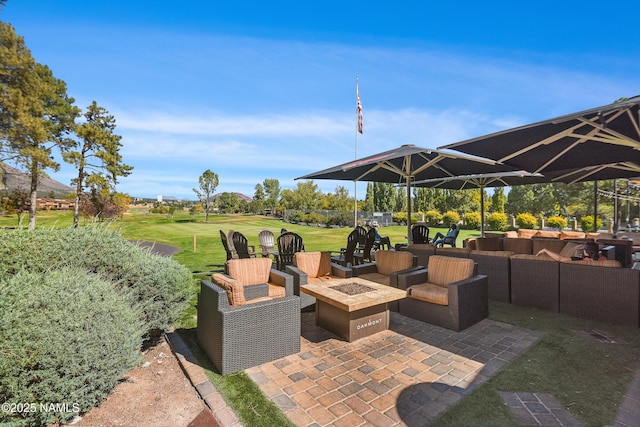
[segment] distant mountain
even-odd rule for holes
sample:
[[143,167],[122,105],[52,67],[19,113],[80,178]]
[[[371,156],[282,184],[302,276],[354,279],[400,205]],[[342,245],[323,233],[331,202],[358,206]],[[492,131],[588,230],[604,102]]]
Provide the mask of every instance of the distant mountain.
[[[235,194],[239,200],[243,200],[249,202],[253,201],[253,199],[241,193],[236,192],[232,192],[231,194]],[[213,196],[213,200],[218,201],[222,193],[218,193]]]
[[[8,165],[0,163],[0,190],[5,190],[12,191],[17,188],[28,192],[30,188],[30,176],[21,171]],[[38,197],[46,197],[52,194],[57,197],[61,197],[70,193],[75,192],[73,188],[67,185],[61,183],[47,176],[48,177],[41,177],[38,186]]]

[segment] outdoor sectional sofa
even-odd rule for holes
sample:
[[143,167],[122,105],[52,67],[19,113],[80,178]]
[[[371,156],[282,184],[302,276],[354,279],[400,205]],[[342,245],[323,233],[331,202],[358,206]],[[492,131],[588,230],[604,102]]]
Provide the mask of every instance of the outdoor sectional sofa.
[[[478,274],[488,275],[488,295],[491,300],[538,308],[588,319],[640,327],[640,270],[631,269],[632,241],[621,239],[601,239],[571,235],[564,238],[542,237],[521,238],[489,237],[467,240],[464,248],[436,248],[431,245],[411,245],[402,249],[413,253],[418,259],[418,265],[427,265],[429,257],[435,254],[473,259],[478,264]],[[594,240],[604,245],[615,247],[616,260],[592,262],[586,261],[558,262],[544,256],[535,256],[543,247],[555,252],[561,252],[568,243],[579,244]]]

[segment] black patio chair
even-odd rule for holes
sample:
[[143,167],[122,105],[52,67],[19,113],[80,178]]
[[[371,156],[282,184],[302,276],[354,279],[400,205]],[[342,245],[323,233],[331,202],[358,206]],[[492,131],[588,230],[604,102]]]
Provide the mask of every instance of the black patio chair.
[[292,232],[285,232],[277,238],[278,253],[276,256],[276,261],[277,269],[284,272],[286,265],[293,265],[294,254],[298,252],[304,251],[304,245],[302,237],[296,233]]
[[430,244],[429,233],[429,229],[426,225],[418,224],[413,226],[411,230],[412,236],[412,244]]
[[342,248],[338,251],[332,251],[331,254],[332,254],[331,258],[332,262],[336,263],[342,266],[349,266],[354,264],[354,254],[357,248],[359,241],[360,231],[356,228],[348,235],[347,239],[347,243],[346,247]]
[[245,258],[255,257],[256,255],[255,246],[248,244],[248,239],[242,233],[238,231],[234,231],[232,235],[232,239],[233,245],[237,254],[237,257],[242,259]]

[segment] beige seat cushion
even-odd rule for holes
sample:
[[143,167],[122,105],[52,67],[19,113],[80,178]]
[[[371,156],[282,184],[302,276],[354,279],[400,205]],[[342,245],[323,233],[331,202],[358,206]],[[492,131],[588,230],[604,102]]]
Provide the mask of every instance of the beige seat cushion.
[[286,296],[286,288],[283,286],[278,285],[270,283],[268,283],[268,296],[271,298],[281,298]]
[[560,233],[556,231],[543,230],[539,230],[535,235],[535,237],[554,238],[558,238],[560,237]]
[[439,305],[448,305],[448,288],[429,283],[420,284],[411,286],[407,289],[407,296],[411,298]]
[[429,258],[428,267],[428,283],[434,284],[446,288],[449,284],[472,277],[474,269],[474,260],[467,258],[446,257],[444,256],[434,255]]
[[294,265],[307,274],[309,278],[316,278],[332,274],[331,273],[331,256],[330,252],[298,252],[294,254]]
[[382,250],[376,252],[375,258],[376,260],[377,272],[387,276],[396,271],[404,270],[413,267],[413,254],[406,251],[392,251]]

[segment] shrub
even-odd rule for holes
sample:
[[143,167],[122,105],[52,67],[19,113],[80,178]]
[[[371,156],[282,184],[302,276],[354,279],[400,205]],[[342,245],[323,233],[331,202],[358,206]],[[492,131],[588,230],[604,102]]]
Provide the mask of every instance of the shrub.
[[392,221],[397,224],[399,225],[406,224],[407,222],[407,213],[405,212],[397,212],[392,215]]
[[326,223],[326,217],[316,212],[311,212],[303,215],[303,222],[305,222],[309,224],[322,224]]
[[187,307],[195,285],[195,280],[188,269],[171,259],[154,255],[149,251],[122,238],[119,233],[102,226],[63,229],[5,230],[0,245],[0,276],[15,274],[23,269],[36,272],[42,272],[67,266],[76,266],[97,274],[112,283],[114,289],[127,297],[131,306],[140,312],[150,335],[169,327]]
[[555,228],[559,230],[562,230],[567,227],[567,221],[565,218],[557,216],[552,216],[547,219],[546,223],[548,227]]
[[495,213],[490,214],[487,220],[487,224],[489,225],[490,229],[498,231],[505,231],[507,227],[507,223],[508,219],[506,213],[497,212],[493,212]]
[[465,214],[464,221],[466,228],[472,229],[476,229],[480,228],[481,224],[481,216],[479,212],[472,212]]
[[453,211],[448,211],[443,215],[442,220],[447,227],[452,223],[459,224],[460,220],[460,217],[458,213]]
[[353,224],[354,214],[347,212],[340,212],[336,214],[327,218],[327,225],[329,226],[333,225],[338,226],[348,226]]
[[293,223],[303,222],[303,213],[300,211],[293,211],[288,215],[287,220],[288,222]]
[[[58,270],[28,272],[24,270],[0,280],[0,349],[0,402],[19,404],[29,403],[36,411],[17,414],[0,413],[0,424],[6,421],[17,421],[25,416],[29,425],[47,425],[67,422],[76,415],[98,405],[124,374],[141,360],[139,352],[144,328],[137,310],[132,308],[124,295],[113,291],[113,285],[96,275],[88,273],[80,268],[63,267]],[[66,411],[40,411],[40,404],[67,404]]]
[[[582,231],[587,232],[591,232],[594,230],[593,225],[593,217],[594,216],[591,215],[587,216],[583,216],[580,221],[581,225]],[[597,229],[599,230],[602,226],[602,222],[600,218],[597,218]]]
[[442,216],[439,211],[434,210],[430,210],[425,213],[425,222],[430,226],[435,226],[439,225],[442,220]]
[[521,213],[517,215],[515,220],[518,227],[525,229],[535,229],[537,226],[537,219],[532,214],[528,213]]

